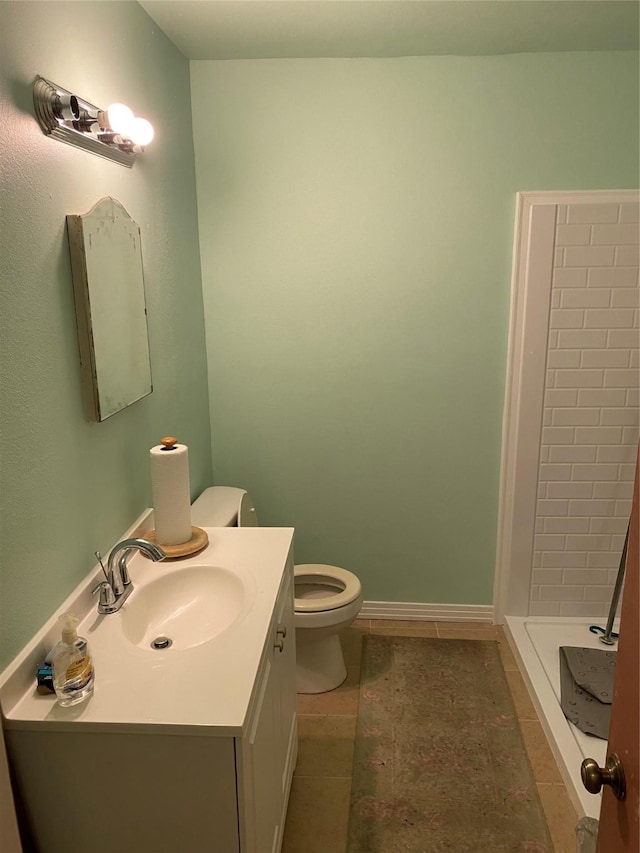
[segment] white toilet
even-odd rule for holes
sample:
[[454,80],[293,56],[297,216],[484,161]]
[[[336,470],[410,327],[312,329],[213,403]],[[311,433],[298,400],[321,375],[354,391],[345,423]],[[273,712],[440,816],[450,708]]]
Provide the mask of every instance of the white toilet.
[[[294,581],[297,675],[297,693],[321,693],[336,689],[345,679],[347,674],[339,637],[339,633],[350,625],[359,613],[363,600],[360,581],[353,573],[335,566],[312,564],[294,566]],[[203,527],[230,526],[258,526],[257,515],[252,500],[246,491],[233,487],[218,486],[208,488],[194,502],[191,509],[192,525]]]

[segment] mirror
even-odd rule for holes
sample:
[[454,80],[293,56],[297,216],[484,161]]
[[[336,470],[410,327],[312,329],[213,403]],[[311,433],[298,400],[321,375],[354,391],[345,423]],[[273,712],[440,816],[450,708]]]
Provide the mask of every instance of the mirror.
[[88,417],[92,421],[102,421],[152,392],[152,384],[143,275],[140,229],[117,200],[108,197],[99,201],[86,215],[67,215],[67,224],[79,341],[82,378]]

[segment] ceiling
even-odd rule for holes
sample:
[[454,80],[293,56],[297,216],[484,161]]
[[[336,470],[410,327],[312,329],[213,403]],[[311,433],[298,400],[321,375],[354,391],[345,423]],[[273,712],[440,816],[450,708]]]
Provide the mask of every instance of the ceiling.
[[551,51],[613,50],[638,50],[640,1],[636,0],[139,0],[142,6],[187,58],[204,60],[237,59],[339,57],[380,57],[451,54],[472,55]]

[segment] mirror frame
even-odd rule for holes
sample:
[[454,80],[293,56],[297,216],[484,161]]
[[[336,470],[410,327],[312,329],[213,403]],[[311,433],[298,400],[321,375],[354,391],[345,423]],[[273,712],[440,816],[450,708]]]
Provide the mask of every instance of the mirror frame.
[[[99,200],[87,214],[66,216],[80,355],[82,385],[88,419],[93,422],[101,422],[153,392],[150,359],[140,229],[119,201],[109,196]],[[116,346],[121,345],[117,336],[121,329],[129,329],[133,325],[135,338],[129,349],[137,349],[139,371],[135,384],[115,405],[106,393],[104,379],[107,358],[95,341],[113,340]],[[137,291],[131,294],[132,306],[128,297],[126,306],[115,301],[109,304],[111,317],[104,319],[97,309],[97,295],[113,285],[119,276],[133,283]],[[96,251],[94,242],[99,236],[110,237],[110,243],[102,246],[102,254],[113,260],[113,269],[101,265],[91,273],[92,266],[88,261],[88,253]],[[118,299],[117,287],[109,291],[109,298]],[[131,316],[131,307],[135,309],[138,316]],[[121,275],[123,268],[126,272],[125,278]],[[122,238],[114,241],[113,236]]]

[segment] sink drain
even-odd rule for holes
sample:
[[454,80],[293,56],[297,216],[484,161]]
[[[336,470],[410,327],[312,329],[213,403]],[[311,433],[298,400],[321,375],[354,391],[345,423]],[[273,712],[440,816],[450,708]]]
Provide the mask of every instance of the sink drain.
[[150,645],[152,649],[160,650],[169,648],[172,644],[172,640],[170,638],[163,636],[159,636],[152,641]]

